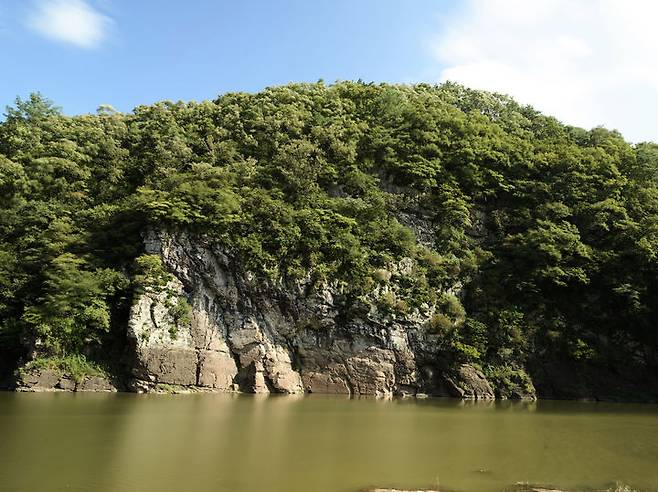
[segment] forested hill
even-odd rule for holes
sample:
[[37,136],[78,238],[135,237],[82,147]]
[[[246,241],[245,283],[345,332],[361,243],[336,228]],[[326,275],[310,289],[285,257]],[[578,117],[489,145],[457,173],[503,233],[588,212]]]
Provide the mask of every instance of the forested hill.
[[381,299],[384,308],[407,313],[424,305],[440,306],[427,329],[440,333],[444,352],[454,358],[478,365],[490,374],[542,360],[567,360],[583,366],[616,368],[631,365],[648,372],[656,369],[658,340],[658,144],[629,144],[616,132],[597,127],[590,131],[565,125],[507,97],[470,90],[454,84],[412,86],[343,82],[332,85],[299,84],[270,88],[256,94],[232,93],[201,103],[159,103],[122,114],[102,106],[96,115],[66,116],[38,93],[8,108],[0,132],[0,359],[11,366],[33,355],[61,357],[79,353],[112,354],[120,345],[134,291],[159,267],[143,254],[142,234],[149,227],[207,236],[240,259],[257,277],[275,279],[307,276],[340,285],[348,298],[358,299],[390,276],[390,263],[409,256],[416,264],[394,299]]

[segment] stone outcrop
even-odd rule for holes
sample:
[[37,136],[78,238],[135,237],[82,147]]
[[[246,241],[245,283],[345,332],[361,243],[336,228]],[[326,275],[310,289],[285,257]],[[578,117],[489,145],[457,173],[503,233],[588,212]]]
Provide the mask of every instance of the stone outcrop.
[[456,377],[452,377],[448,376],[446,379],[451,396],[466,399],[494,399],[495,395],[494,391],[489,382],[481,371],[467,364],[463,364],[456,370]]
[[79,380],[74,379],[60,370],[52,368],[41,368],[23,372],[16,382],[16,390],[22,392],[48,392],[67,391],[80,392],[84,391],[95,392],[115,392],[118,390],[115,384],[107,378],[102,376],[86,376]]
[[[146,253],[161,255],[164,266],[174,276],[163,293],[140,295],[132,309],[128,332],[130,338],[133,373],[132,388],[137,391],[152,391],[163,385],[173,385],[215,391],[240,391],[258,393],[330,393],[352,395],[400,396],[435,395],[477,399],[494,399],[494,392],[483,374],[471,366],[463,365],[454,370],[438,353],[435,335],[427,334],[426,319],[416,312],[397,318],[379,316],[370,306],[353,306],[349,316],[342,316],[346,308],[338,288],[303,280],[292,284],[266,282],[257,279],[211,242],[181,234],[175,236],[150,232],[146,238]],[[178,324],[170,311],[172,293],[187,300],[192,307],[191,323]]]
[[[502,492],[567,492],[566,490],[543,486],[538,486],[522,483],[509,487]],[[409,489],[387,488],[374,488],[365,490],[362,492],[440,492],[439,490],[434,488],[430,489]],[[619,485],[614,488],[610,488],[605,490],[591,491],[592,492],[621,492],[627,490],[631,492],[631,488],[625,488],[623,485]]]
[[394,488],[376,488],[372,489],[368,489],[366,492],[441,492],[437,489],[403,489],[405,490]]

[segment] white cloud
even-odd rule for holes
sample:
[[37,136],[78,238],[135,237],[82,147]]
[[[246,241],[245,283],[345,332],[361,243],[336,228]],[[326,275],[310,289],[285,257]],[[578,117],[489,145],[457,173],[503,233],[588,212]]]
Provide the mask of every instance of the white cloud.
[[599,125],[618,129],[631,141],[658,140],[658,29],[654,26],[658,15],[658,3],[653,0],[467,0],[459,11],[446,20],[441,33],[432,46],[435,56],[443,67],[439,79],[456,81],[471,87],[506,93],[570,124],[587,127]]
[[35,5],[35,10],[28,20],[28,25],[41,34],[53,40],[70,43],[83,48],[93,48],[99,45],[105,38],[111,22],[110,18],[95,10],[84,0],[39,0]]

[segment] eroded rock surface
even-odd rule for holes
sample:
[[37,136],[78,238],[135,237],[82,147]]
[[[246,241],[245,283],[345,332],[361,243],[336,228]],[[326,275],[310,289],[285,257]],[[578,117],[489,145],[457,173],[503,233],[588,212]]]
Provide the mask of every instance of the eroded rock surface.
[[467,364],[462,364],[457,370],[455,376],[446,378],[451,396],[466,399],[494,399],[495,395],[494,391],[489,382],[481,371]]
[[69,391],[79,392],[83,391],[98,392],[116,392],[118,390],[115,384],[107,378],[100,376],[86,376],[76,382],[70,375],[64,373],[60,370],[51,368],[42,368],[22,373],[16,382],[16,390],[22,392],[46,392]]
[[[133,349],[133,390],[148,391],[160,385],[190,386],[215,391],[241,391],[257,393],[326,393],[386,396],[414,396],[421,394],[483,399],[494,399],[494,392],[483,374],[467,364],[451,371],[436,350],[436,342],[424,327],[427,320],[415,312],[398,319],[383,319],[365,308],[341,319],[340,291],[327,285],[301,281],[288,285],[272,285],[258,280],[212,243],[182,234],[177,236],[149,233],[146,239],[147,253],[160,255],[166,268],[173,276],[166,293],[142,295],[133,307],[128,330]],[[187,299],[192,307],[191,323],[178,326],[168,308],[172,292]]]

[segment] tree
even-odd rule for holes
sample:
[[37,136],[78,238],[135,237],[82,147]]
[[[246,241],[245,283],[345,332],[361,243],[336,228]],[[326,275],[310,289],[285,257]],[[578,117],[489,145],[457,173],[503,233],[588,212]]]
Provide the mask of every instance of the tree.
[[39,92],[34,92],[29,95],[29,98],[25,100],[18,96],[15,98],[15,107],[7,106],[4,115],[8,122],[19,120],[33,122],[37,122],[49,117],[61,115],[61,108],[55,105],[51,100],[46,98]]

